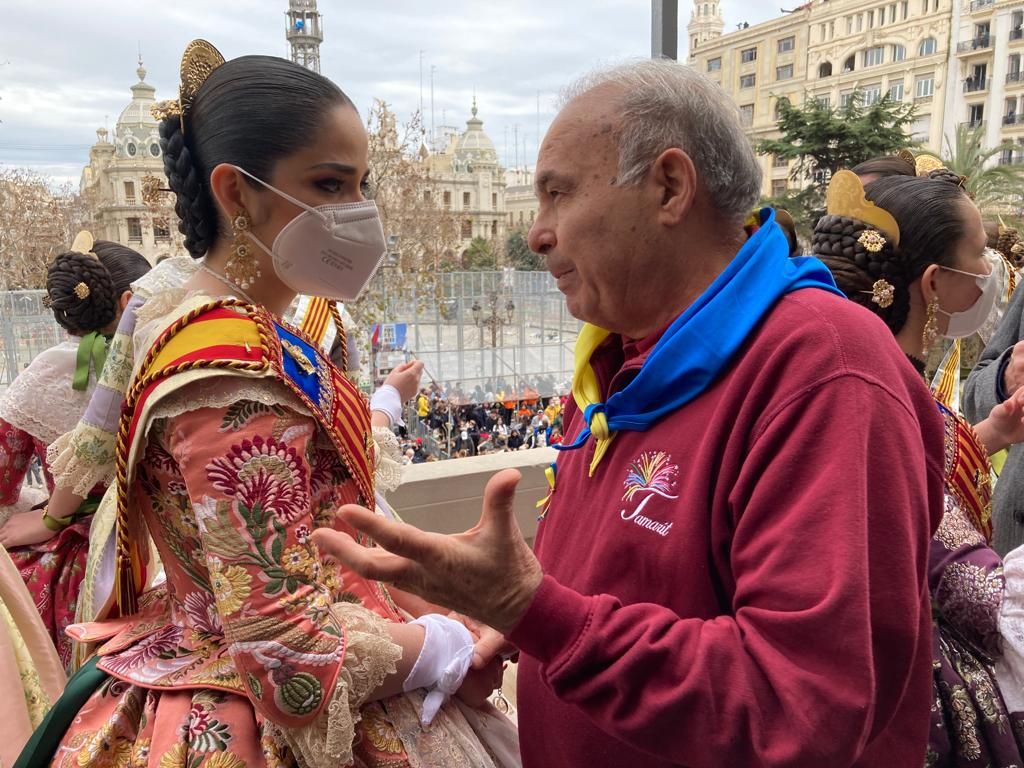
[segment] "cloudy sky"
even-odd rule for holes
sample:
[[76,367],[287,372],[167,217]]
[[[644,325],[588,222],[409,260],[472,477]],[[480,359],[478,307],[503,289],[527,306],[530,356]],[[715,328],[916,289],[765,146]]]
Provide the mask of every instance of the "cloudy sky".
[[[464,126],[475,90],[482,119],[504,162],[511,166],[516,160],[513,136],[519,135],[519,164],[536,158],[539,96],[540,133],[550,121],[557,91],[575,76],[596,65],[650,55],[650,0],[447,0],[441,4],[396,0],[361,1],[319,0],[326,40],[321,48],[323,73],[334,80],[352,97],[364,114],[375,98],[386,100],[404,120],[420,106],[422,57],[424,115],[428,126],[431,118],[430,73],[433,67],[434,123]],[[139,51],[159,99],[176,96],[178,63],[185,44],[196,36],[211,40],[228,59],[250,53],[288,55],[284,36],[286,0],[135,0],[45,0],[43,13],[31,16],[9,10],[0,29],[0,165],[32,167],[57,179],[77,181],[98,127],[112,126],[130,97]],[[755,23],[779,15],[779,3],[769,0],[722,0],[727,30],[744,21]],[[680,0],[681,44],[684,49],[691,2]],[[15,1],[0,0],[1,9]]]

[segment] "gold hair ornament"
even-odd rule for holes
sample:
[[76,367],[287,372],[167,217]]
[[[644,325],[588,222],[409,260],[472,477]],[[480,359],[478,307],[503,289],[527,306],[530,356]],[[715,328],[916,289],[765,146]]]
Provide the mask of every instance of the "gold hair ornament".
[[899,227],[891,214],[867,200],[859,176],[848,170],[840,170],[834,174],[828,188],[826,203],[828,214],[850,218],[860,221],[884,234],[894,247],[899,244]]
[[877,253],[882,251],[887,242],[886,238],[879,232],[871,229],[867,229],[862,232],[857,241],[861,245],[868,251],[872,253]]
[[197,39],[188,44],[183,54],[180,67],[179,99],[157,102],[151,109],[151,113],[155,119],[160,120],[177,116],[180,120],[182,133],[184,134],[186,118],[192,107],[196,93],[214,70],[226,62],[223,56],[209,41]]
[[876,281],[872,287],[872,302],[876,304],[883,309],[890,307],[894,303],[895,289],[893,285],[883,278]]

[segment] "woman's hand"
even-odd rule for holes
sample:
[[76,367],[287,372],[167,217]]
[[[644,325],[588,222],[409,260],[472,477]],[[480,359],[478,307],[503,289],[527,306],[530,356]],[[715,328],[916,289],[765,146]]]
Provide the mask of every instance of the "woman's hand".
[[1011,397],[995,406],[990,413],[989,417],[975,426],[975,430],[990,455],[995,453],[1011,445],[1024,442],[1024,388],[1017,390]]
[[419,390],[420,381],[422,377],[424,365],[422,361],[414,360],[395,367],[387,376],[384,383],[392,386],[399,392],[403,405],[415,396]]
[[494,690],[501,687],[504,674],[504,665],[500,658],[494,658],[489,664],[481,669],[470,669],[456,694],[459,699],[470,706],[476,708],[484,706]]
[[6,549],[37,544],[45,542],[56,536],[57,532],[51,530],[43,522],[42,510],[29,510],[31,511],[13,514],[0,529],[0,542]]

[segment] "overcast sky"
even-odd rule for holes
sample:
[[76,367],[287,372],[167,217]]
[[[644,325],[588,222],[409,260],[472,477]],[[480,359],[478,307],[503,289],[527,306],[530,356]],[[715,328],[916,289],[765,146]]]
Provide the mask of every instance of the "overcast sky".
[[[326,40],[321,48],[322,70],[350,95],[364,114],[375,98],[385,99],[404,120],[420,106],[422,50],[424,121],[431,123],[430,70],[434,67],[434,121],[464,127],[475,88],[481,118],[504,163],[512,166],[516,159],[512,137],[518,124],[520,162],[534,163],[537,147],[539,93],[541,134],[551,120],[557,91],[574,77],[595,66],[650,54],[650,0],[519,0],[515,2],[451,0],[435,4],[409,0],[364,1],[319,0]],[[157,99],[176,97],[178,63],[185,45],[196,36],[212,41],[228,59],[249,53],[288,55],[284,36],[286,0],[140,0],[126,5],[122,0],[46,0],[39,14],[15,13],[14,0],[0,2],[0,116],[0,165],[29,166],[58,178],[77,181],[98,127],[112,126],[130,97],[140,46],[149,82],[157,88]],[[756,23],[779,15],[779,3],[768,0],[722,0],[727,31],[741,21]],[[681,0],[680,57],[684,57],[691,3]]]

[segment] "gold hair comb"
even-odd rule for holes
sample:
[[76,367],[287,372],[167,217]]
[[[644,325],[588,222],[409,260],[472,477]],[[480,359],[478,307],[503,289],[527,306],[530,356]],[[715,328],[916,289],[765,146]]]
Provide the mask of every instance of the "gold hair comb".
[[849,170],[840,170],[834,174],[828,188],[827,197],[827,211],[829,215],[843,216],[858,220],[882,232],[895,247],[899,242],[899,227],[891,214],[867,200],[859,177]]
[[151,108],[151,113],[155,119],[160,120],[176,116],[180,119],[182,133],[185,133],[185,119],[191,109],[196,93],[214,70],[226,62],[223,56],[208,40],[195,39],[186,47],[180,65],[179,99],[175,100],[160,101]]

